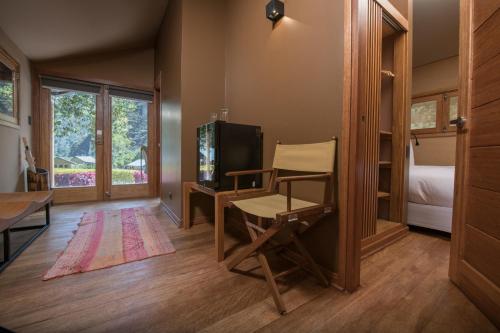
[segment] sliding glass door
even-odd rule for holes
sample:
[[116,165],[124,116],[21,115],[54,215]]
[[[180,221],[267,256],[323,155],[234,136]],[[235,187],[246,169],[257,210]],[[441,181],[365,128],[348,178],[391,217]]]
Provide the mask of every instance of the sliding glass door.
[[42,78],[42,92],[48,100],[48,113],[51,119],[50,130],[50,163],[51,185],[55,192],[55,201],[59,203],[127,198],[145,197],[154,195],[154,191],[149,162],[156,157],[154,149],[150,149],[150,142],[156,141],[154,127],[149,124],[153,119],[152,94],[147,92],[54,78]]

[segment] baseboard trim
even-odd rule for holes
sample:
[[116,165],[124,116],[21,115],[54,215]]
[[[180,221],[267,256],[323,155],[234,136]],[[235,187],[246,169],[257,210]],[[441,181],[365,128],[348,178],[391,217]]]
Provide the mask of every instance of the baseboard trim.
[[172,221],[175,224],[179,227],[183,226],[182,225],[182,219],[177,216],[163,201],[160,201],[160,205],[162,209],[168,216]]
[[369,256],[383,249],[389,245],[397,241],[406,236],[409,232],[408,226],[404,225],[400,225],[386,231],[363,240],[361,246],[361,259],[364,259]]

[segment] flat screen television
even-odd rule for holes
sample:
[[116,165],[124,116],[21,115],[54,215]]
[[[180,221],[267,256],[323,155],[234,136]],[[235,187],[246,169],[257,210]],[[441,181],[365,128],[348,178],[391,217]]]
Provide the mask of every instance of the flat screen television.
[[[198,153],[197,164],[197,183],[217,191],[230,190],[234,188],[234,177],[225,176],[226,172],[233,171],[262,169],[263,160],[262,151],[262,133],[261,128],[257,126],[238,124],[220,121],[205,124],[199,127],[197,131],[197,149]],[[239,177],[238,188],[243,188],[262,187],[262,175],[246,175]]]

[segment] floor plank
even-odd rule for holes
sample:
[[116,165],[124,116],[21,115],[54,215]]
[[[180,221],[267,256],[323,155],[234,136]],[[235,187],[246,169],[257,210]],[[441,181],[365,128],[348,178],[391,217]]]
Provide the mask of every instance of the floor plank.
[[[280,285],[290,313],[285,316],[278,315],[264,280],[230,272],[214,260],[214,239],[213,224],[199,224],[188,230],[178,229],[160,209],[158,200],[128,200],[124,201],[57,206],[52,209],[52,226],[0,275],[0,325],[18,332],[134,332],[224,332],[339,331],[458,332],[492,332],[497,331],[447,278],[449,241],[438,237],[414,233],[363,261],[362,274],[362,287],[354,294],[343,293],[331,288],[321,288],[314,279],[299,273]],[[101,209],[115,209],[147,205],[162,223],[177,250],[175,254],[161,256],[82,274],[77,274],[43,282],[41,278],[70,240],[83,212]],[[226,247],[235,246],[239,241],[226,234]],[[256,260],[250,259],[244,263],[242,269],[249,269],[256,266]],[[36,223],[43,220],[43,214],[34,214],[28,222]]]

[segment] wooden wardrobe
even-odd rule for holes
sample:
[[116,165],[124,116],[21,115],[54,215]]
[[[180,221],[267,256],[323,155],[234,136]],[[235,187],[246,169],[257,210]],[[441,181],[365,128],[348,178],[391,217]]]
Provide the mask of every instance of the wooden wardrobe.
[[381,249],[389,244],[406,235],[408,228],[405,221],[407,160],[409,155],[408,124],[409,113],[408,74],[408,22],[388,1],[376,0],[366,0],[366,31],[361,36],[361,51],[366,52],[360,58],[360,107],[361,121],[359,129],[359,144],[363,147],[360,151],[363,167],[361,201],[361,221],[362,225],[361,256],[365,257]]

